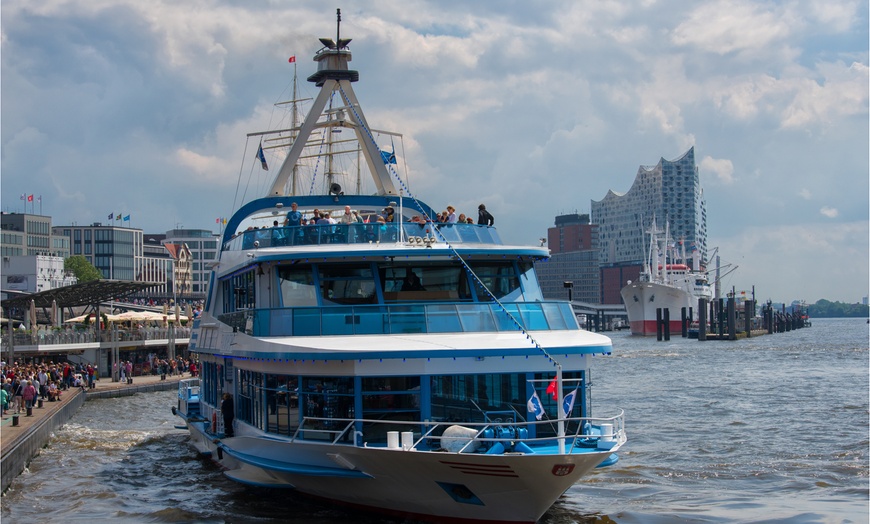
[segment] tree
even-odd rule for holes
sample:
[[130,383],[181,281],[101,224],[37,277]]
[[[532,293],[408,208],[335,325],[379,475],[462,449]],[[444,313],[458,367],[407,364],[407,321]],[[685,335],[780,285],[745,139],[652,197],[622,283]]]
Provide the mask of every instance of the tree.
[[67,271],[71,271],[76,277],[79,283],[89,282],[90,281],[99,280],[102,276],[101,272],[96,268],[82,255],[78,255],[76,256],[71,256],[64,261],[64,269]]

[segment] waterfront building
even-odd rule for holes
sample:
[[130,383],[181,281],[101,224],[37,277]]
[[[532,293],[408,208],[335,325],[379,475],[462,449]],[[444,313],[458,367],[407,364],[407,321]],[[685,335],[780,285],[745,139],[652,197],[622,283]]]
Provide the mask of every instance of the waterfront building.
[[[696,248],[702,267],[706,262],[707,244],[706,204],[692,147],[678,159],[668,161],[663,158],[654,166],[640,166],[630,190],[622,195],[610,189],[603,199],[591,202],[592,222],[598,225],[600,251],[602,303],[620,303],[619,290],[630,280],[636,279],[647,255],[648,231],[654,218],[662,230],[665,223],[669,224],[671,241],[685,243],[687,255],[691,253],[691,245]],[[687,263],[692,264],[691,258]]]
[[2,291],[15,291],[25,293],[35,293],[66,286],[77,283],[75,276],[64,271],[64,257],[45,254],[47,255],[19,256],[3,256],[0,268]]
[[535,263],[542,292],[546,299],[567,299],[566,282],[570,282],[572,287],[572,299],[595,304],[599,303],[599,262],[598,225],[590,223],[590,215],[573,213],[555,217],[554,227],[549,228],[546,239],[551,255],[548,260]]
[[[190,271],[189,294],[192,298],[205,299],[211,266],[218,258],[219,248],[219,236],[211,231],[203,229],[186,229],[178,228],[166,232],[164,243],[185,244],[190,253]],[[184,283],[179,279],[179,286]]]
[[53,231],[70,239],[72,256],[80,255],[85,257],[93,266],[101,272],[103,279],[125,280],[130,281],[135,280],[137,275],[141,274],[143,234],[142,230],[103,224],[99,222],[95,222],[88,226],[71,225],[54,227]]
[[56,256],[63,258],[70,256],[70,247],[68,239],[62,235],[55,234],[52,229],[52,221],[50,216],[21,213],[4,213],[0,214],[0,230],[2,234],[0,238],[0,255],[5,256],[35,256],[39,255]]

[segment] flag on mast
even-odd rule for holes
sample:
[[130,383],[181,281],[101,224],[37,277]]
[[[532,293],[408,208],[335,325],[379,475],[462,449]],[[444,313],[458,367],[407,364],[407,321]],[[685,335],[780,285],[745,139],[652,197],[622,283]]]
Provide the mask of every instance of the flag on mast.
[[544,412],[540,399],[535,391],[532,396],[527,403],[527,408],[529,412],[534,414],[537,420],[541,420],[543,416]]
[[294,55],[290,57],[289,58],[288,62],[291,63],[295,63],[296,61],[296,56]]
[[573,391],[564,397],[562,409],[563,413],[563,418],[568,418],[572,412],[578,389],[573,390]]
[[268,171],[268,167],[264,154],[262,147],[262,142],[261,140],[259,147],[258,146],[257,157],[261,162],[262,168],[267,171]]

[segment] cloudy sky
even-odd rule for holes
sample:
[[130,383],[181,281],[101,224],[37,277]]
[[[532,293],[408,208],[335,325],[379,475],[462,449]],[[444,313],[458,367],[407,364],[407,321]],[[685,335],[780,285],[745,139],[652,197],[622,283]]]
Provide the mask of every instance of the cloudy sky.
[[[280,120],[273,103],[288,99],[293,69],[287,58],[295,54],[300,80],[314,72],[318,37],[335,37],[335,7],[343,8],[341,36],[352,38],[353,63],[362,78],[354,87],[372,127],[403,133],[400,148],[412,192],[437,209],[450,204],[473,214],[481,201],[494,213],[502,238],[511,243],[536,243],[559,214],[590,211],[590,201],[629,189],[640,166],[677,158],[694,145],[708,208],[708,246],[719,247],[722,261],[740,266],[723,283],[741,290],[755,285],[760,300],[828,299],[855,302],[868,295],[868,201],[870,197],[868,156],[868,5],[866,0],[714,1],[477,1],[369,0],[329,6],[321,1],[2,0],[2,27],[2,210],[22,213],[21,194],[34,195],[33,211],[53,216],[55,225],[106,223],[109,212],[130,215],[129,225],[157,234],[176,227],[216,229],[215,218],[230,216],[235,201],[261,195],[265,183],[255,182],[246,132],[265,130]],[[301,96],[315,96],[313,86],[303,81]],[[280,164],[280,152],[269,151],[270,165]]]

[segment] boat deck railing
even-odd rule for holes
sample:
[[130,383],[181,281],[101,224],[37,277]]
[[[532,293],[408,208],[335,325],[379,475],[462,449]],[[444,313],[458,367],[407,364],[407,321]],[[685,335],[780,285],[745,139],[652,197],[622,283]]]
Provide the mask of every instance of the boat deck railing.
[[517,327],[508,312],[527,330],[574,330],[579,329],[571,304],[563,301],[546,302],[484,303],[454,302],[407,302],[389,305],[369,305],[259,309],[241,311],[220,315],[219,320],[238,331],[254,336],[319,336],[344,335],[516,331]]
[[224,244],[223,250],[240,250],[273,247],[327,245],[337,244],[363,244],[409,242],[413,241],[422,245],[446,241],[452,244],[473,243],[498,245],[503,244],[494,227],[475,224],[402,222],[400,232],[399,223],[363,223],[268,227],[243,231]]
[[[408,451],[498,454],[509,453],[555,453],[561,439],[565,444],[565,454],[618,449],[627,440],[624,423],[624,413],[621,409],[617,415],[610,417],[575,417],[558,420],[518,422],[511,420],[492,420],[488,422],[447,422],[425,421],[415,422],[386,420],[304,417],[289,441],[313,441],[335,445],[353,445],[359,447],[378,447]],[[564,438],[555,433],[559,423],[565,425]]]

